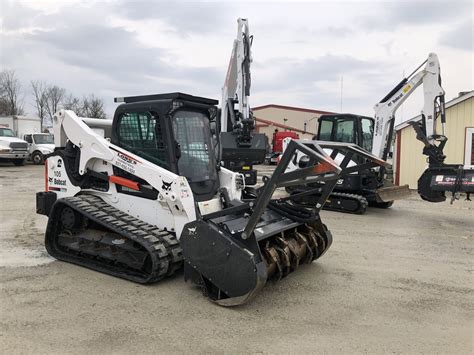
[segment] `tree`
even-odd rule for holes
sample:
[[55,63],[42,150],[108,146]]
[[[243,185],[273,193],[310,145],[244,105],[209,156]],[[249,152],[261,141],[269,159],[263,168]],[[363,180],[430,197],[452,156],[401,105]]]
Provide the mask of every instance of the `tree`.
[[34,105],[36,109],[37,114],[41,121],[41,131],[43,131],[43,127],[45,124],[45,120],[47,113],[46,107],[47,103],[47,93],[48,87],[45,82],[36,80],[37,81],[31,81],[31,85],[35,102]]
[[66,94],[66,90],[55,85],[51,86],[48,86],[46,90],[46,102],[45,109],[46,107],[46,112],[52,123],[54,114],[60,109],[60,106]]
[[106,115],[104,109],[104,105],[103,101],[92,94],[88,97],[84,97],[83,100],[83,115],[86,117],[105,119]]
[[82,103],[80,99],[70,94],[64,101],[63,106],[64,110],[71,110],[75,112],[78,116],[84,116],[83,111],[83,107]]
[[0,73],[0,114],[7,115],[21,115],[24,113],[23,106],[23,99],[24,98],[20,97],[21,93],[21,84],[17,78],[14,70],[5,70]]
[[63,107],[65,109],[74,111],[78,116],[105,119],[106,115],[104,109],[104,104],[102,100],[92,94],[81,99],[70,95],[64,100]]

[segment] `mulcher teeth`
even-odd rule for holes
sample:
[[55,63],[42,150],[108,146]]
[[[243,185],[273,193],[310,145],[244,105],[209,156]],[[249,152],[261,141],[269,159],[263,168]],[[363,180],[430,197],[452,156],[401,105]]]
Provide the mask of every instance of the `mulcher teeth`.
[[267,280],[277,281],[286,276],[292,272],[296,271],[301,264],[309,264],[321,256],[329,246],[330,242],[326,242],[324,237],[313,227],[308,225],[303,225],[294,229],[285,231],[274,237],[266,240],[262,243],[261,248],[263,257],[267,266]]

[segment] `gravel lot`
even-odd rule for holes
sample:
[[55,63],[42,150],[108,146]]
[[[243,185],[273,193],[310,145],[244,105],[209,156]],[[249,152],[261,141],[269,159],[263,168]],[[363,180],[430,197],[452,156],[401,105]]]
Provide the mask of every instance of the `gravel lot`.
[[363,216],[324,211],[321,216],[334,235],[333,247],[316,263],[303,267],[291,276],[276,284],[269,284],[252,303],[238,308],[221,308],[207,301],[196,288],[184,283],[181,274],[155,285],[142,286],[48,258],[43,246],[46,217],[35,214],[35,192],[43,189],[43,167],[29,165],[19,168],[3,164],[0,168],[0,353],[105,353],[190,352],[337,353],[420,353],[472,353],[474,346],[473,268],[474,202],[457,201],[454,205],[425,203],[415,196],[397,203],[389,210],[371,209]]

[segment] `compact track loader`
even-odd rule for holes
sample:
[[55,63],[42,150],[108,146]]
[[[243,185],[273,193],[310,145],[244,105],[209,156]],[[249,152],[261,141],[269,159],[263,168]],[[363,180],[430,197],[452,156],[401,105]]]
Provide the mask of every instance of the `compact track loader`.
[[[218,156],[219,144],[209,125],[216,119],[217,101],[179,93],[120,98],[121,104],[116,110],[113,121],[77,117],[73,111],[62,110],[55,114],[53,122],[56,149],[45,161],[45,191],[37,193],[37,212],[49,216],[45,238],[46,250],[55,258],[139,283],[152,283],[171,275],[184,266],[184,277],[202,286],[203,292],[212,300],[225,306],[242,304],[250,299],[270,280],[278,280],[322,256],[332,244],[332,235],[320,219],[319,210],[342,172],[357,171],[357,166],[347,167],[348,162],[359,154],[373,166],[384,165],[382,161],[352,144],[329,142],[327,147],[346,155],[341,164],[337,164],[323,151],[324,143],[294,141],[289,144],[276,170],[260,189],[245,187],[243,174],[220,167]],[[320,202],[310,209],[299,206],[285,198],[272,199],[273,192],[279,187],[304,184],[324,180]],[[309,157],[306,167],[287,173],[285,169],[298,151]]]

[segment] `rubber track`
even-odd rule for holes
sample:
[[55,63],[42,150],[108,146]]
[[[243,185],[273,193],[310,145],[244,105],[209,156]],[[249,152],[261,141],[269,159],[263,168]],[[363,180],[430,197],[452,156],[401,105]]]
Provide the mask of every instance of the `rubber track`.
[[182,268],[183,262],[182,250],[176,236],[155,226],[142,221],[119,210],[93,195],[81,195],[73,197],[60,199],[57,203],[69,206],[87,218],[109,229],[125,238],[130,239],[139,244],[149,253],[152,264],[150,273],[145,275],[139,274],[135,271],[116,267],[116,265],[102,262],[94,258],[68,253],[55,247],[56,243],[52,243],[51,238],[56,238],[60,230],[53,230],[58,228],[59,221],[54,221],[54,208],[49,220],[46,235],[46,247],[49,253],[57,259],[77,264],[98,271],[139,283],[153,283],[173,274],[178,270]]
[[[366,198],[360,195],[354,194],[345,193],[337,192],[333,192],[329,195],[328,199],[334,198],[334,197],[338,198],[342,198],[348,200],[356,201],[358,205],[356,209],[351,210],[338,208],[337,205],[331,206],[326,202],[322,209],[328,210],[346,213],[359,214],[364,214],[366,211],[368,206],[368,202]],[[286,190],[290,195],[305,191],[303,190],[296,189],[292,191],[290,190]],[[301,204],[306,205],[311,204],[308,202],[300,202],[296,201]],[[312,196],[321,196],[316,193],[309,195]]]
[[363,214],[365,213],[368,206],[368,202],[366,198],[360,195],[354,194],[334,192],[333,192],[329,195],[329,199],[333,198],[331,197],[335,197],[342,198],[348,200],[354,200],[358,202],[358,208],[354,210],[340,209],[336,207],[330,207],[329,205],[325,204],[322,209],[347,213],[358,214]]

